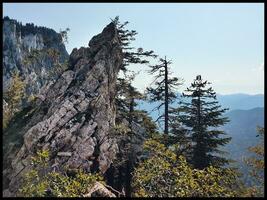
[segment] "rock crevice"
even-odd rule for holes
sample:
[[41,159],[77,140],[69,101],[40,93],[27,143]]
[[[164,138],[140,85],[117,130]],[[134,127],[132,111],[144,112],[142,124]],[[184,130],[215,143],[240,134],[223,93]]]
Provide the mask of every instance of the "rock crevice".
[[23,135],[24,142],[21,147],[13,151],[14,156],[8,156],[12,159],[11,166],[5,170],[7,176],[10,182],[8,187],[11,193],[15,193],[19,187],[22,175],[31,168],[29,160],[31,156],[35,154],[37,150],[48,149],[52,156],[49,166],[56,166],[59,170],[66,166],[69,168],[82,168],[87,171],[92,171],[92,168],[97,167],[97,171],[104,174],[114,159],[118,148],[117,143],[115,138],[110,137],[110,131],[115,123],[115,93],[116,95],[115,87],[117,76],[122,63],[123,58],[121,46],[115,25],[111,23],[98,35],[93,37],[89,44],[89,48],[74,49],[70,56],[69,63],[69,70],[65,71],[55,83],[49,83],[43,88],[35,105],[40,108],[47,106],[48,110],[41,117],[39,112],[34,113],[28,123],[34,125],[30,127],[23,125],[18,134]]

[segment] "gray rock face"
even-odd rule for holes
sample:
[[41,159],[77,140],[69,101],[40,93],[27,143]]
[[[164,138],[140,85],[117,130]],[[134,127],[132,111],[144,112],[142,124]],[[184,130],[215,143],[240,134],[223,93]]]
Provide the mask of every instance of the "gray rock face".
[[[62,63],[68,59],[68,54],[62,41],[60,34],[56,33],[54,30],[42,27],[37,27],[32,24],[23,25],[15,20],[4,18],[3,21],[3,87],[4,91],[7,89],[12,79],[11,76],[12,72],[17,71],[21,74],[20,75],[26,84],[26,97],[32,94],[34,95],[38,94],[41,87],[51,79],[55,78],[54,74],[48,74],[54,66],[54,62],[51,56],[44,53],[49,49],[56,49],[59,53],[59,62]],[[32,51],[37,51],[41,54],[38,59],[31,62],[25,62],[29,56],[34,52]]]
[[[98,35],[92,38],[89,44],[89,48],[74,49],[70,56],[69,62],[70,66],[69,70],[65,71],[57,81],[48,83],[43,87],[35,106],[27,110],[25,116],[28,116],[27,122],[17,129],[17,137],[23,136],[23,144],[18,148],[8,155],[6,155],[6,163],[10,163],[11,167],[7,164],[4,174],[9,180],[8,189],[14,195],[20,185],[22,175],[29,170],[31,166],[29,161],[31,156],[35,154],[37,150],[44,149],[49,149],[51,159],[49,162],[50,169],[55,168],[59,170],[66,166],[73,169],[82,168],[88,171],[98,171],[104,174],[114,159],[118,148],[116,139],[111,137],[109,133],[115,122],[115,114],[116,110],[115,105],[115,86],[117,77],[123,58],[121,46],[115,26],[112,22]],[[6,147],[4,154],[9,152]],[[9,134],[7,130],[7,138]]]

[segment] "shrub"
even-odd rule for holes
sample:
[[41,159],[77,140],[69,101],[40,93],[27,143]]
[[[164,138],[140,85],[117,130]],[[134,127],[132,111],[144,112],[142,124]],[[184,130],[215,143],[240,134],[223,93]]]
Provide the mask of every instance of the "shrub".
[[67,173],[59,172],[46,172],[48,164],[49,156],[49,151],[46,150],[42,151],[38,151],[36,156],[32,157],[32,164],[34,168],[24,175],[22,187],[19,190],[17,196],[30,197],[79,197],[86,193],[90,187],[92,187],[96,181],[103,181],[102,177],[97,174],[86,173],[81,170],[77,170],[74,176],[67,175]]
[[149,153],[149,158],[141,163],[136,169],[134,173],[133,184],[134,192],[134,196],[139,197],[226,197],[237,196],[238,182],[237,175],[234,170],[226,168],[217,168],[210,166],[202,170],[194,169],[190,166],[188,164],[186,160],[183,156],[176,157],[175,153],[158,142],[154,140],[149,140],[145,142],[144,147]]

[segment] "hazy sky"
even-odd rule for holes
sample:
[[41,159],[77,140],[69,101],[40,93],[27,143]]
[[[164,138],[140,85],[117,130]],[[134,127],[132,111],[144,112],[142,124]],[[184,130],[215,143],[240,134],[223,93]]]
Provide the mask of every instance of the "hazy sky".
[[[211,82],[216,92],[221,94],[240,93],[246,93],[253,94],[264,93],[264,3],[235,3],[237,4],[206,3],[114,3],[3,3],[3,14],[22,22],[23,24],[31,22],[37,25],[52,28],[57,31],[70,27],[69,42],[66,46],[69,53],[76,47],[87,46],[91,37],[100,32],[109,23],[111,18],[119,15],[121,21],[129,21],[129,29],[137,30],[138,34],[136,40],[133,44],[137,47],[143,47],[144,49],[153,50],[162,57],[166,56],[174,62],[171,67],[174,76],[182,77],[185,81],[184,86],[180,88],[180,91],[186,88],[198,74]],[[132,66],[130,70],[141,71],[137,77],[134,85],[141,90],[148,86],[152,79],[146,72],[148,68],[144,66]]]

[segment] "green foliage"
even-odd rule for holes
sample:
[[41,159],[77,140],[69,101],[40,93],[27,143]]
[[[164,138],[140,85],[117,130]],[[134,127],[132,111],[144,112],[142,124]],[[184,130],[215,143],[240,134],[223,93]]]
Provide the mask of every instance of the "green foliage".
[[264,128],[262,127],[258,127],[257,130],[259,134],[256,136],[261,137],[261,140],[259,144],[255,146],[249,148],[249,151],[253,153],[255,155],[251,157],[246,159],[246,163],[250,168],[250,176],[255,185],[249,188],[247,188],[247,195],[250,196],[263,197],[264,195],[264,167],[265,169],[264,160]]
[[37,98],[37,96],[32,94],[30,95],[29,96],[27,100],[29,102],[34,102]]
[[148,98],[150,102],[157,102],[161,103],[153,110],[157,110],[159,111],[163,106],[164,108],[164,113],[157,118],[156,121],[160,125],[163,121],[165,126],[164,128],[164,132],[167,136],[169,133],[169,111],[170,113],[169,105],[175,102],[176,98],[176,93],[179,86],[183,84],[183,80],[179,78],[175,77],[171,77],[170,74],[171,74],[169,65],[171,64],[171,61],[166,59],[166,56],[165,59],[160,58],[159,60],[159,64],[152,66],[150,66],[150,70],[149,73],[153,75],[155,75],[155,77],[150,87],[146,88],[146,93]]
[[4,95],[4,97],[9,106],[12,111],[14,111],[18,108],[22,98],[24,97],[25,86],[25,82],[22,79],[17,71],[16,70],[13,74],[12,72],[11,78],[12,80],[10,85],[8,89]]
[[49,160],[49,151],[46,150],[42,151],[38,151],[36,156],[32,158],[32,164],[34,168],[25,174],[23,178],[23,182],[22,187],[19,191],[18,196],[29,197],[80,197],[84,195],[93,185],[97,181],[103,182],[103,178],[97,174],[86,173],[81,170],[76,170],[75,175],[70,177],[67,173],[54,172],[56,171],[50,172],[46,172],[48,160]]
[[157,57],[152,50],[148,51],[144,51],[143,48],[140,47],[135,50],[135,48],[131,46],[131,41],[135,41],[135,37],[138,33],[134,30],[130,30],[126,29],[126,25],[127,26],[129,22],[127,21],[123,23],[122,24],[119,20],[119,16],[116,16],[112,21],[116,26],[120,41],[121,41],[121,45],[123,52],[123,63],[121,67],[121,70],[125,72],[127,71],[127,66],[131,64],[148,64],[149,62],[146,58],[150,57],[155,58]]
[[112,134],[118,136],[124,136],[128,134],[129,134],[130,130],[131,131],[125,124],[121,123],[120,124],[116,124],[111,131]]
[[142,111],[138,110],[140,111],[135,111],[139,113],[137,114],[136,115],[140,118],[138,122],[136,122],[142,126],[140,127],[144,127],[145,129],[146,134],[145,137],[148,138],[154,138],[159,136],[160,135],[157,129],[158,129],[157,125],[156,124],[153,120],[152,117],[150,117],[146,111],[140,110]]
[[48,74],[49,79],[50,78],[55,77],[59,77],[68,67],[68,63],[67,61],[63,63],[55,62],[53,66],[50,70]]
[[174,152],[167,148],[162,144],[154,140],[147,140],[144,145],[144,149],[149,152],[149,156],[147,160],[143,161],[135,170],[133,179],[134,195],[137,197],[231,197],[238,196],[238,181],[236,172],[234,170],[225,168],[216,168],[211,166],[202,170],[192,169],[188,164],[183,156],[177,157]]
[[3,128],[5,128],[7,127],[9,122],[14,115],[14,114],[20,110],[20,105],[21,101],[24,97],[25,93],[25,83],[19,75],[20,74],[16,71],[12,73],[11,78],[11,82],[8,89],[7,90],[3,95],[5,100],[7,104],[7,106],[3,106]]
[[60,51],[54,48],[45,48],[47,49],[36,50],[38,49],[33,49],[24,59],[22,63],[26,66],[35,64],[40,65],[40,68],[44,68],[42,60],[49,59],[51,60],[53,65],[52,66],[50,70],[49,69],[47,78],[49,79],[57,77],[64,71],[67,69],[68,65],[67,59],[65,62],[61,62],[60,59]]
[[118,78],[117,81],[117,88],[118,90],[116,98],[116,103],[118,111],[118,115],[117,120],[121,121],[124,118],[129,122],[130,126],[133,121],[137,122],[137,121],[139,117],[139,112],[135,112],[135,108],[137,105],[136,100],[138,100],[143,99],[143,95],[134,87],[132,86],[132,82],[137,74],[137,73],[132,72],[131,74],[124,73],[124,78]]
[[12,112],[7,108],[9,107],[3,107],[3,129],[6,129],[8,126],[10,120],[12,116]]
[[37,166],[46,167],[49,160],[49,152],[48,150],[44,150],[42,151],[37,151],[37,155],[33,157],[32,158],[32,165]]
[[203,80],[199,74],[190,87],[186,89],[182,96],[184,98],[189,98],[190,102],[182,101],[179,108],[178,107],[179,113],[177,116],[177,120],[182,124],[184,131],[190,132],[190,139],[193,143],[192,148],[192,157],[191,161],[195,168],[202,169],[210,165],[217,166],[222,166],[229,161],[223,157],[219,155],[223,153],[219,148],[224,145],[228,143],[232,139],[229,137],[223,137],[221,136],[227,134],[223,131],[218,129],[217,127],[221,126],[228,122],[227,118],[222,116],[224,112],[229,109],[222,109],[216,100],[216,94],[211,87],[207,87],[210,83]]

